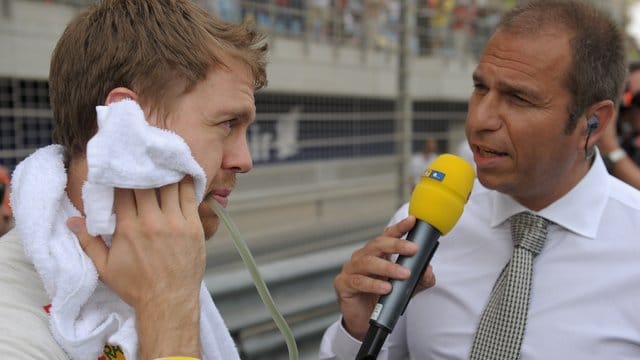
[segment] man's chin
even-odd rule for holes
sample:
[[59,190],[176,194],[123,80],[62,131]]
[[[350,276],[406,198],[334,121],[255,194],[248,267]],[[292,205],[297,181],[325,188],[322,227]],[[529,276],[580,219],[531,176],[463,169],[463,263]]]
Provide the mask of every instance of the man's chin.
[[216,232],[218,228],[219,223],[216,219],[215,223],[205,222],[203,220],[203,228],[205,237],[205,241],[211,239]]
[[206,201],[203,201],[199,207],[198,211],[201,221],[205,237],[206,240],[210,239],[216,232],[218,228],[219,224],[219,220],[217,216],[213,210],[209,207]]

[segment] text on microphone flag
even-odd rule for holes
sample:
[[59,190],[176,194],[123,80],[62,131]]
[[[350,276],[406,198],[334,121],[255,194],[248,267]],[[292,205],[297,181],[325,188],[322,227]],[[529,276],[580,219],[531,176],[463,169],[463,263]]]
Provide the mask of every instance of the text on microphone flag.
[[428,169],[425,174],[426,177],[433,179],[437,181],[442,182],[444,179],[446,174],[442,172],[436,170],[430,169]]

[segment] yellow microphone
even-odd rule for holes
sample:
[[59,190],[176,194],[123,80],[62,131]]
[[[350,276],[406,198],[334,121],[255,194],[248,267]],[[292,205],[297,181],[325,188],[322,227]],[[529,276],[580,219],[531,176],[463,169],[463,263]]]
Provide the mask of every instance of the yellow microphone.
[[460,157],[450,154],[443,154],[436,158],[425,172],[412,193],[409,205],[409,214],[432,225],[443,235],[449,232],[458,221],[472,189],[475,173],[472,165]]
[[376,359],[379,352],[388,334],[391,333],[398,319],[404,312],[411,297],[439,244],[438,238],[452,229],[460,217],[471,192],[475,176],[474,167],[465,160],[452,154],[443,154],[436,158],[422,176],[420,181],[413,190],[409,204],[409,214],[416,216],[416,223],[411,231],[407,235],[407,239],[417,244],[419,249],[414,256],[399,256],[396,262],[412,271],[409,278],[405,280],[391,280],[392,290],[389,294],[381,296],[375,307],[370,319],[370,327],[355,359]]

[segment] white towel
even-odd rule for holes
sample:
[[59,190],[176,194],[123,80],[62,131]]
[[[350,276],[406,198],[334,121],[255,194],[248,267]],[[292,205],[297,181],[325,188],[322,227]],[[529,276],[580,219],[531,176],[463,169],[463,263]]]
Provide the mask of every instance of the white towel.
[[[33,262],[51,299],[50,320],[51,330],[55,338],[72,359],[98,359],[105,344],[119,345],[128,359],[135,359],[138,348],[134,310],[99,280],[95,267],[80,247],[76,237],[65,225],[68,217],[80,215],[65,193],[67,178],[63,160],[63,148],[58,145],[51,145],[38,150],[18,165],[13,175],[11,200],[18,230],[27,255]],[[97,182],[95,176],[88,175],[101,190],[96,193],[90,191],[91,186],[82,188],[86,210],[89,197],[101,204],[96,213],[98,226],[112,226],[110,221],[98,218],[105,215],[111,219],[112,187],[142,188],[159,186],[178,181],[187,173],[195,178],[197,199],[202,200],[204,189],[204,174],[193,158],[188,147],[178,154],[184,141],[175,134],[139,123],[145,119],[142,112],[134,101],[123,101],[98,110],[102,120],[92,146],[100,144],[99,154],[110,154],[99,161],[87,152],[91,172],[98,171],[106,178],[119,174],[113,183],[101,179]],[[200,329],[203,359],[239,359],[235,345],[203,281],[200,294],[201,314]],[[136,164],[144,164],[146,171],[131,171],[137,166],[129,162],[130,154],[138,154],[146,159],[136,158]],[[127,131],[108,129],[122,120]],[[133,117],[125,119],[114,119],[115,114]],[[145,183],[138,183],[133,175],[143,178]],[[155,174],[166,174],[167,180],[161,181],[160,176]],[[184,164],[176,164],[178,158],[186,159]],[[113,137],[104,134],[119,134]]]
[[98,131],[87,144],[87,156],[88,170],[87,181],[83,187],[83,200],[88,230],[91,235],[112,235],[115,228],[115,217],[112,213],[114,194],[114,187],[130,189],[150,189],[178,182],[187,174],[193,176],[197,203],[202,202],[206,179],[204,171],[192,156],[189,147],[183,139],[173,132],[149,125],[145,119],[143,111],[135,101],[127,99],[107,106],[96,106]]

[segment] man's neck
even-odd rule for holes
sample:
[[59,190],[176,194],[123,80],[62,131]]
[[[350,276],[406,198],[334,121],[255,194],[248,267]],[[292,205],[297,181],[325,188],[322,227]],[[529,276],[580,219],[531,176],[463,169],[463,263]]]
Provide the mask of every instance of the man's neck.
[[80,156],[75,156],[70,159],[67,165],[67,183],[66,192],[73,205],[84,215],[84,212],[82,198],[82,187],[87,177],[87,172],[88,172],[86,159],[86,155],[78,155]]

